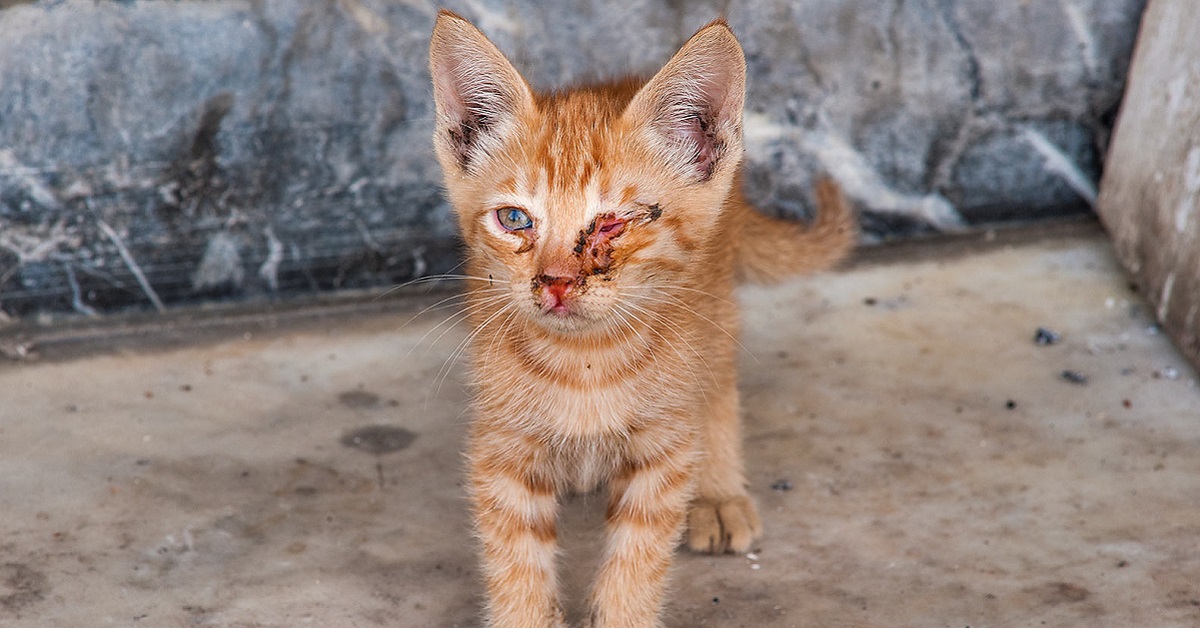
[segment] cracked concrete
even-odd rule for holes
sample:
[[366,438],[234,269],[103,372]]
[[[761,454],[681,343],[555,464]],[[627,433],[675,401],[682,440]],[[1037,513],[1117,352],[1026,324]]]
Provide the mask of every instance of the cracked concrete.
[[[1200,514],[1200,397],[1195,374],[1153,325],[1147,307],[1130,289],[1102,235],[1093,227],[1050,238],[1041,232],[1000,232],[993,243],[960,240],[864,251],[860,262],[841,272],[740,293],[745,312],[741,379],[750,485],[768,531],[751,556],[678,556],[665,625],[776,628],[799,626],[920,627],[1002,626],[1181,627],[1200,624]],[[239,312],[134,325],[28,329],[25,347],[41,361],[0,364],[0,622],[14,628],[96,626],[477,626],[479,584],[460,483],[466,401],[460,365],[448,362],[465,330],[443,324],[454,310],[434,309],[413,317],[418,299],[272,313]],[[566,500],[563,523],[565,585],[574,614],[595,560],[604,499],[588,495]],[[1059,343],[1039,346],[1032,339],[1040,326],[1059,333]],[[1064,370],[1081,374],[1086,385],[1063,380]],[[434,305],[444,292],[419,300]]]

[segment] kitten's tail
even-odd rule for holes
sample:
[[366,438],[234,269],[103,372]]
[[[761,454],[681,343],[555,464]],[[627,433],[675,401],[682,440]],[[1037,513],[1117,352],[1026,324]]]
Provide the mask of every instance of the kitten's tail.
[[742,283],[774,283],[791,276],[819,271],[832,267],[849,253],[857,241],[858,231],[852,208],[838,184],[830,177],[822,177],[815,184],[815,194],[818,214],[808,227],[796,222],[766,216],[742,201],[744,208],[736,249],[738,281]]

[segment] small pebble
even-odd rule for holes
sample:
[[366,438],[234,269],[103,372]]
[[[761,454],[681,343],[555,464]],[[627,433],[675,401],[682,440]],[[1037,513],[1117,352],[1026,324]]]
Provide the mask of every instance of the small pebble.
[[1073,384],[1080,385],[1086,385],[1088,380],[1086,376],[1074,370],[1063,370],[1060,374],[1061,379]]
[[1038,327],[1036,331],[1033,339],[1036,345],[1047,346],[1057,344],[1061,339],[1061,335],[1054,331],[1044,327]]
[[793,486],[789,480],[785,479],[780,479],[771,484],[770,488],[773,490],[783,492],[792,490]]
[[1007,400],[1005,404],[1006,409],[1011,410],[1015,409],[1017,405],[1015,401],[1013,400]]
[[1122,402],[1123,407],[1127,409],[1132,408],[1132,401],[1129,399],[1123,399]]
[[758,563],[752,563],[749,567],[753,570],[757,570],[761,569],[761,565]]
[[1167,367],[1155,370],[1152,376],[1156,379],[1177,380],[1180,376],[1178,369],[1171,367]]

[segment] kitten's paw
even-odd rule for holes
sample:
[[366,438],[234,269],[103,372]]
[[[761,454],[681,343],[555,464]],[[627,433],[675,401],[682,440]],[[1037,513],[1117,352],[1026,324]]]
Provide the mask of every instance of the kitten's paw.
[[741,553],[749,551],[753,542],[762,536],[762,525],[755,505],[749,496],[743,495],[720,502],[698,498],[690,504],[688,516],[687,546],[689,550],[699,553],[719,554],[728,552]]

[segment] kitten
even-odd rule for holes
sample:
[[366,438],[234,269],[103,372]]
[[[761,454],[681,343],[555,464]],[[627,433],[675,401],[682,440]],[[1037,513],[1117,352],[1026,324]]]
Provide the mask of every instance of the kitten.
[[487,625],[499,627],[564,627],[555,583],[557,498],[566,491],[608,486],[607,545],[589,602],[590,627],[656,627],[673,549],[686,528],[686,546],[700,553],[746,552],[763,530],[746,486],[741,451],[735,367],[738,323],[732,292],[736,279],[767,281],[831,266],[852,247],[856,234],[850,210],[838,187],[828,180],[817,185],[820,216],[809,229],[755,212],[740,195],[745,62],[740,45],[725,22],[716,21],[697,32],[649,82],[627,80],[538,95],[487,37],[461,17],[442,11],[433,30],[430,55],[436,110],[435,148],[466,248],[475,417],[469,434],[468,479],[487,589]]

